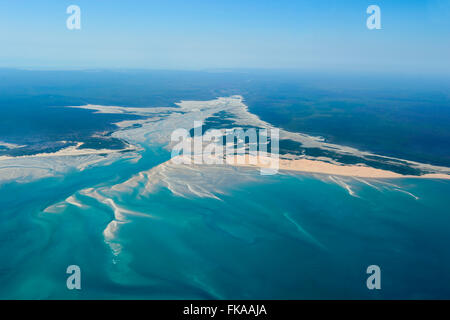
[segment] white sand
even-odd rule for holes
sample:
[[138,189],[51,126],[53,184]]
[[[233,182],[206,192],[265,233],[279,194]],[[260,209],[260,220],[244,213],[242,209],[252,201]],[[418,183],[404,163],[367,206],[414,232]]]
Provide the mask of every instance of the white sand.
[[52,153],[42,153],[30,155],[17,156],[13,157],[9,156],[0,156],[0,161],[7,160],[15,159],[34,158],[49,157],[72,156],[78,156],[98,154],[107,154],[119,152],[124,151],[135,151],[136,147],[130,145],[123,149],[78,149],[83,143],[79,142],[76,146],[71,146],[64,148]]
[[0,141],[0,146],[6,147],[6,148],[10,149],[14,149],[23,147],[26,145],[20,145],[12,143],[8,143],[6,142]]
[[[341,165],[317,160],[301,159],[277,159],[264,156],[238,155],[234,157],[234,161],[226,161],[227,165],[246,167],[263,168],[271,168],[277,170],[322,174],[363,178],[379,178],[383,179],[392,178],[417,178],[440,179],[450,179],[450,175],[442,173],[425,174],[420,176],[410,175],[404,175],[387,170],[378,169],[362,165]],[[189,159],[193,164],[196,157],[177,156],[168,161],[170,162],[183,163],[188,163]],[[200,154],[197,158],[201,158]],[[200,164],[200,160],[196,163]],[[204,165],[209,165],[205,163]]]
[[[421,178],[444,179],[450,179],[450,175],[434,173],[432,174],[425,174],[420,176],[408,175],[404,175],[390,171],[370,167],[362,165],[339,165],[322,161],[311,160],[307,159],[279,159],[278,164],[279,170],[284,170],[323,174],[365,178]],[[267,157],[256,157],[247,155],[245,156],[236,156],[236,162],[232,165],[262,168],[267,168],[274,165],[274,160]],[[252,162],[257,164],[251,164]]]
[[[173,144],[170,138],[173,131],[177,128],[191,129],[195,121],[203,120],[221,111],[226,111],[235,122],[235,126],[250,126],[271,129],[272,125],[259,119],[256,115],[250,113],[241,96],[232,96],[206,101],[183,101],[176,103],[176,107],[142,108],[131,108],[116,106],[101,106],[97,105],[71,106],[77,108],[93,110],[97,113],[126,114],[143,116],[143,119],[121,121],[116,123],[118,130],[113,133],[112,137],[123,139],[132,144],[164,144],[169,151]],[[276,168],[283,170],[365,178],[402,178],[406,177],[419,178],[450,179],[450,168],[436,166],[389,157],[383,157],[349,147],[325,143],[322,138],[299,133],[290,132],[280,129],[280,139],[289,139],[301,143],[304,148],[318,148],[346,155],[352,155],[360,157],[377,156],[383,158],[387,162],[400,160],[406,165],[412,168],[435,173],[418,176],[408,176],[363,165],[347,165],[336,163],[331,159],[325,158],[308,159],[294,156],[290,159],[280,159]],[[43,153],[34,155],[14,157],[6,156],[0,156],[0,181],[4,178],[9,180],[18,178],[22,175],[32,179],[66,171],[68,166],[83,170],[87,165],[107,163],[127,156],[119,153],[124,150],[135,151],[139,149],[134,145],[121,150],[97,149],[78,149],[79,145],[65,148],[53,153]],[[270,168],[269,164],[263,162],[268,158],[252,163],[249,159],[233,165],[261,168]],[[99,154],[107,154],[111,159],[105,162]],[[14,145],[2,143],[9,148]],[[137,161],[138,156],[134,155],[133,161]],[[141,127],[132,127],[137,124]]]

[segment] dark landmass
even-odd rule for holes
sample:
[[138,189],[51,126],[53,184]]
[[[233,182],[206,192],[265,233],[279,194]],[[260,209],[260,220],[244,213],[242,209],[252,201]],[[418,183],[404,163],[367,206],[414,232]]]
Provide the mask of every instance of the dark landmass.
[[351,155],[342,154],[335,152],[318,148],[304,148],[301,143],[287,139],[282,139],[279,144],[280,146],[280,156],[288,154],[299,155],[304,155],[312,157],[326,157],[343,164],[349,165],[364,164],[374,168],[386,170],[405,175],[421,175],[428,172],[414,168],[413,168],[403,161],[389,159],[374,156],[362,157]]
[[92,137],[90,138],[85,140],[81,146],[80,145],[79,149],[103,149],[118,150],[126,148],[127,144],[127,143],[122,140],[117,138],[105,137]]
[[21,156],[32,155],[42,153],[52,153],[56,152],[61,149],[72,146],[77,144],[74,142],[44,142],[42,143],[36,143],[22,147],[4,150],[0,150],[0,156]]

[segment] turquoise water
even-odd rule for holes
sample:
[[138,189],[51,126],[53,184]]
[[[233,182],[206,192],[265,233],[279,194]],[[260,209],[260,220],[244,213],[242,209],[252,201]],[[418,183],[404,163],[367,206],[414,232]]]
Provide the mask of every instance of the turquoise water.
[[[145,181],[139,181],[131,190],[117,191],[112,188],[169,159],[169,153],[153,146],[142,153],[143,158],[135,164],[125,159],[106,166],[94,167],[24,184],[12,183],[0,185],[0,298],[30,299],[127,298],[272,298],[277,299],[316,298],[450,298],[449,181],[407,179],[378,181],[343,178],[333,181],[328,177],[297,174],[281,174],[261,177],[258,170],[199,170],[185,177],[178,171],[171,181],[183,185],[197,178],[197,187],[212,188],[216,198],[200,197],[193,194],[173,194],[164,182],[158,180],[155,189],[144,195]],[[325,137],[329,141],[407,159],[446,166],[449,162],[448,133],[449,110],[448,83],[440,79],[393,78],[393,76],[305,74],[265,71],[215,73],[211,72],[115,71],[84,72],[0,70],[1,83],[0,108],[0,141],[27,144],[34,151],[50,147],[61,140],[86,141],[95,133],[117,129],[112,123],[135,117],[130,115],[99,114],[86,110],[62,108],[69,105],[97,104],[136,107],[165,107],[181,100],[207,100],[234,94],[243,94],[250,111],[270,123],[288,129]],[[372,264],[380,265],[382,273],[382,291],[369,291],[366,287],[366,267]],[[73,264],[80,265],[82,273],[82,291],[66,289],[66,267]],[[118,221],[112,204],[141,215],[125,214],[125,221]],[[105,231],[118,222],[118,227],[112,238],[105,237]],[[82,192],[88,188],[104,198],[96,198]],[[81,207],[63,201],[73,195]],[[348,194],[347,185],[355,195]]]
[[[0,261],[0,298],[25,299],[92,299],[96,298],[179,299],[302,299],[343,298],[358,299],[403,298],[450,298],[450,268],[448,196],[450,189],[449,181],[409,179],[380,181],[341,179],[354,193],[325,177],[299,174],[281,174],[262,177],[257,170],[241,169],[221,175],[231,175],[234,183],[218,185],[223,191],[214,198],[175,195],[163,184],[159,184],[148,194],[139,194],[143,187],[141,182],[126,192],[111,187],[168,159],[168,153],[156,147],[145,151],[138,164],[123,160],[106,167],[97,167],[55,178],[49,178],[26,184],[8,184],[0,187],[0,203],[2,210]],[[87,188],[92,188],[105,199],[110,199],[122,209],[150,215],[126,215],[126,222],[120,224],[113,239],[106,238],[104,232],[115,216],[110,205],[82,192]],[[73,264],[80,265],[82,276],[82,290],[66,289],[66,267]],[[366,288],[366,267],[373,264],[380,265],[382,290],[370,291]],[[53,212],[43,211],[48,207],[59,203],[73,194],[83,207],[68,204]],[[206,182],[216,173],[204,171],[201,175]]]

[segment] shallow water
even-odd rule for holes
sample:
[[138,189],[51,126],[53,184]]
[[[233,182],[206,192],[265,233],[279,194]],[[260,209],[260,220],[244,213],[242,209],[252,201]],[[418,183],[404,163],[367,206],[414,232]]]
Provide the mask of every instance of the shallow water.
[[[258,170],[226,167],[158,167],[149,173],[149,169],[169,159],[169,154],[157,146],[146,150],[139,162],[119,161],[107,166],[89,168],[81,172],[74,171],[61,177],[44,179],[26,184],[8,184],[0,187],[0,203],[2,210],[0,261],[0,298],[25,299],[129,298],[174,299],[275,299],[356,298],[450,298],[450,268],[448,196],[450,189],[449,181],[412,179],[378,180],[358,179],[301,174],[279,174],[272,176],[261,176]],[[80,265],[82,276],[82,290],[69,291],[66,287],[66,267],[73,264]],[[369,291],[366,286],[366,268],[373,264],[380,265],[382,290]]]

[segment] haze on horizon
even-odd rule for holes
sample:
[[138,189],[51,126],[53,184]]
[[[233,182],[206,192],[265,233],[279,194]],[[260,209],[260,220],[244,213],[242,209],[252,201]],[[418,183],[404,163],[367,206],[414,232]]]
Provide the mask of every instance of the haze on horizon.
[[[186,70],[236,68],[289,69],[307,69],[333,71],[384,71],[406,73],[448,74],[450,70],[450,1],[440,0],[386,1],[295,1],[283,0],[275,2],[267,0],[252,1],[190,1],[174,0],[161,2],[157,1],[95,1],[77,0],[56,2],[49,0],[34,2],[19,0],[13,2],[0,0],[0,67],[66,69],[93,68],[180,69]],[[77,4],[81,9],[81,30],[70,30],[66,29],[67,6]],[[381,8],[381,30],[370,30],[366,28],[367,6],[375,4]]]

